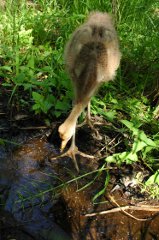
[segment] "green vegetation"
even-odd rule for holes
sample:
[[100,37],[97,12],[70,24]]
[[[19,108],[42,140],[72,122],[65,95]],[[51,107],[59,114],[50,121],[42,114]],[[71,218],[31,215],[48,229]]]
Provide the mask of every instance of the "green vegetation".
[[64,46],[72,31],[83,21],[85,17],[90,11],[95,10],[112,12],[114,14],[117,28],[121,44],[122,58],[122,62],[115,81],[103,85],[98,94],[92,101],[92,113],[102,115],[104,118],[112,123],[111,127],[113,131],[123,134],[125,138],[123,150],[107,157],[105,162],[110,162],[131,164],[137,161],[141,162],[151,170],[152,174],[144,187],[145,191],[149,189],[153,197],[159,196],[158,190],[151,190],[159,184],[158,169],[159,162],[158,153],[159,134],[158,113],[158,107],[156,103],[158,99],[158,86],[157,81],[159,70],[159,59],[158,55],[159,45],[158,35],[159,23],[159,5],[156,0],[90,0],[56,0],[48,1],[44,0],[34,1],[28,1],[8,0],[4,2],[0,1],[0,78],[1,89],[6,89],[9,97],[8,108],[17,107],[22,110],[29,111],[35,114],[41,114],[46,118],[52,119],[60,117],[68,112],[70,108],[73,95],[71,84],[64,68],[63,55]]

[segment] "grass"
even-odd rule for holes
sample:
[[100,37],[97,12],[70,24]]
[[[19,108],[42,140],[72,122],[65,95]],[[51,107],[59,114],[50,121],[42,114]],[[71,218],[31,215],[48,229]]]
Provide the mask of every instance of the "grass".
[[144,161],[152,170],[152,174],[151,178],[159,184],[158,178],[152,178],[156,173],[158,166],[158,159],[156,160],[158,149],[159,133],[158,135],[158,109],[156,104],[158,95],[158,86],[157,81],[159,61],[158,55],[159,43],[158,39],[159,19],[159,5],[156,0],[149,1],[145,0],[114,0],[110,1],[100,0],[89,0],[81,1],[77,0],[29,1],[8,0],[4,2],[0,1],[0,68],[0,85],[7,90],[9,98],[8,105],[9,109],[19,107],[23,111],[28,111],[33,114],[43,115],[51,123],[51,118],[58,118],[66,114],[70,108],[73,95],[70,81],[64,69],[63,56],[64,47],[69,36],[74,29],[82,23],[88,13],[93,10],[106,11],[113,12],[120,40],[122,55],[122,62],[115,81],[102,86],[97,96],[92,99],[92,113],[101,115],[128,136],[126,140],[127,144],[123,143],[125,147],[124,152],[118,152],[114,155],[106,157],[106,161],[131,164],[137,161]]

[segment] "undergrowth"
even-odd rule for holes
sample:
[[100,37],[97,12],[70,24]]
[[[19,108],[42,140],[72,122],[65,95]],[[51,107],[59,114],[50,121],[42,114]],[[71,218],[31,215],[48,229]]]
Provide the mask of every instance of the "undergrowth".
[[120,40],[122,55],[122,62],[116,78],[113,82],[103,85],[97,95],[92,100],[91,114],[98,114],[113,124],[118,123],[119,130],[129,136],[123,152],[118,152],[106,158],[106,162],[110,162],[132,164],[137,161],[144,161],[151,169],[153,173],[147,182],[148,188],[150,184],[159,184],[158,171],[158,156],[157,158],[159,136],[158,131],[158,107],[156,103],[158,98],[157,80],[159,65],[158,53],[159,45],[158,37],[159,21],[159,4],[154,0],[150,1],[144,0],[134,0],[130,1],[126,0],[107,1],[101,0],[89,0],[81,1],[77,0],[29,1],[8,0],[4,2],[0,0],[0,47],[0,80],[1,88],[5,88],[8,92],[9,98],[8,104],[9,108],[19,106],[21,111],[29,111],[33,114],[43,114],[51,123],[51,119],[60,117],[67,114],[70,109],[73,96],[71,83],[65,71],[63,56],[64,47],[72,31],[83,22],[87,14],[92,10],[107,11],[114,14],[115,21]]

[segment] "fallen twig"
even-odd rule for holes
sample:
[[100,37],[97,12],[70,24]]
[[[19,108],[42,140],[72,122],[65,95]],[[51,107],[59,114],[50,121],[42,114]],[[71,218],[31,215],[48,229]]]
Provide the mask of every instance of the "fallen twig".
[[[83,215],[86,217],[91,217],[99,215],[103,215],[111,213],[120,212],[118,211],[123,211],[125,212],[124,213],[128,214],[125,210],[143,211],[159,212],[159,207],[154,207],[147,205],[148,206],[143,207],[145,206],[139,207],[141,206],[126,206],[120,207],[119,205],[119,207],[104,211],[91,213],[89,214]],[[145,221],[149,219],[147,219],[139,219],[142,221]],[[136,218],[133,215],[133,218],[135,218],[137,220],[139,220],[138,218]],[[132,215],[130,215],[131,216],[132,218]]]
[[31,130],[44,129],[48,129],[51,127],[44,126],[40,126],[34,127],[36,126],[32,126],[28,127],[17,127],[18,129],[23,130]]
[[151,218],[145,218],[141,219],[134,216],[126,211],[126,210],[141,211],[155,212],[159,212],[159,206],[144,205],[136,206],[120,206],[115,200],[112,196],[109,196],[110,200],[118,206],[119,207],[115,208],[99,212],[89,213],[91,214],[85,214],[84,217],[91,217],[95,216],[108,214],[122,211],[123,212],[128,216],[138,221],[147,221],[153,219]]

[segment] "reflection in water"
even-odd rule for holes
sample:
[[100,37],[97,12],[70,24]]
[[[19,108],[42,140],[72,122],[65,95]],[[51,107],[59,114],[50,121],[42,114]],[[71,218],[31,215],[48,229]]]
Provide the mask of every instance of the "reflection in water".
[[[15,177],[10,186],[10,190],[5,205],[5,210],[9,212],[13,215],[17,222],[21,224],[26,231],[37,239],[70,239],[66,234],[54,221],[54,217],[51,212],[51,209],[56,201],[55,199],[52,199],[53,193],[51,190],[56,183],[56,175],[51,167],[47,166],[44,161],[48,160],[47,159],[47,155],[53,150],[48,144],[41,140],[36,140],[32,141],[22,147],[14,153],[12,161],[16,162]],[[43,160],[43,166],[40,165]]]

